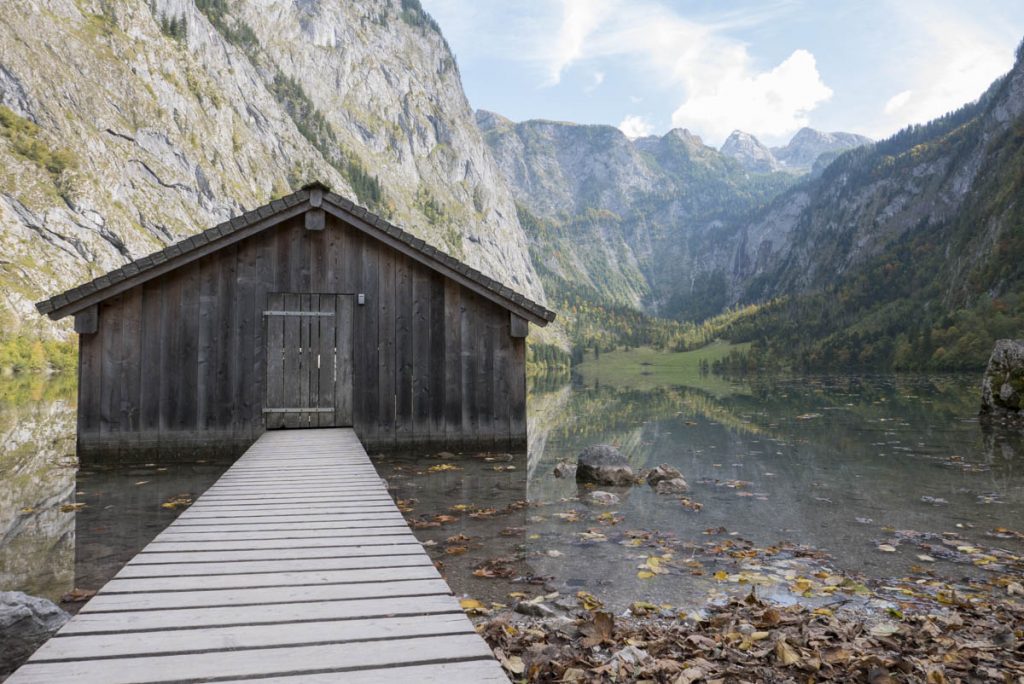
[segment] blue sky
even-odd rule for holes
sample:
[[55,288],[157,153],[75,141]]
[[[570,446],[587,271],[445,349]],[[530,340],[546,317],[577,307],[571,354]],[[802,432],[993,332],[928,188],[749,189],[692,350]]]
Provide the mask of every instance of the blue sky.
[[978,97],[993,80],[1012,66],[1014,50],[1024,36],[1024,0],[860,0],[779,0],[770,2],[649,0],[422,0],[424,7],[437,19],[457,58],[466,92],[473,107],[493,110],[517,121],[536,118],[617,125],[629,135],[661,134],[674,127],[686,127],[717,147],[734,128],[750,132],[768,144],[783,144],[804,124],[826,131],[851,131],[879,139],[908,124],[924,122]]

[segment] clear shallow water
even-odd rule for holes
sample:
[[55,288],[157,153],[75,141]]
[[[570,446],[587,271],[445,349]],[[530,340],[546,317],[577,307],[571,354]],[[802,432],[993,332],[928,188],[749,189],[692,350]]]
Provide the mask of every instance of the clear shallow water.
[[[977,378],[955,375],[767,379],[710,393],[690,387],[637,391],[609,387],[559,386],[530,393],[530,448],[525,454],[389,455],[375,459],[457,593],[507,603],[509,592],[592,591],[616,609],[638,600],[694,606],[731,588],[713,573],[764,575],[778,580],[762,590],[785,600],[788,582],[821,569],[821,564],[879,579],[919,572],[919,555],[929,554],[928,572],[953,580],[992,572],[949,550],[966,543],[1024,553],[1018,539],[991,537],[994,528],[1024,529],[1024,438],[984,432],[976,421]],[[0,379],[0,590],[18,589],[56,599],[73,588],[96,589],[176,516],[162,503],[197,496],[226,468],[227,463],[156,464],[75,470],[73,387],[65,382]],[[551,474],[555,464],[593,443],[616,443],[638,469],[668,462],[681,470],[691,487],[686,497],[703,508],[689,511],[676,496],[658,496],[647,485],[613,491],[621,500],[610,508],[586,503],[588,492]],[[665,560],[670,572],[643,580],[636,574],[652,555]],[[959,535],[953,547],[909,532]],[[828,554],[830,561],[813,558],[792,544],[812,547]],[[780,549],[766,558],[743,550],[776,546]],[[878,551],[882,543],[892,543],[896,552]]]

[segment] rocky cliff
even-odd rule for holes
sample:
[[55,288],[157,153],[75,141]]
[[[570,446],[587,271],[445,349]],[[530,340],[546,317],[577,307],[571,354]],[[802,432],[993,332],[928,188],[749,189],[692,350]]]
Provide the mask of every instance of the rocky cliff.
[[996,338],[1018,335],[1024,320],[1024,110],[1024,44],[1014,67],[978,100],[929,123],[904,129],[889,139],[842,154],[816,177],[787,191],[762,212],[730,226],[733,269],[727,274],[734,299],[751,301],[784,296],[791,304],[760,328],[779,347],[802,348],[808,363],[842,362],[937,368],[981,368]]
[[533,298],[544,299],[511,196],[473,122],[455,61],[435,22],[412,0],[262,0],[36,0],[0,3],[0,253],[0,336],[53,333],[53,329],[35,313],[31,303],[292,190],[310,179],[320,179],[454,255]]
[[512,122],[497,114],[477,111],[477,121],[504,177],[512,186],[530,242],[531,252],[552,296],[571,292],[668,316],[695,317],[716,312],[726,303],[713,282],[708,281],[705,259],[718,227],[769,201],[795,181],[791,174],[750,174],[739,162],[704,144],[700,138],[681,128],[665,134],[631,140],[615,127],[546,121]]
[[783,166],[776,158],[771,151],[752,135],[736,129],[728,138],[720,149],[723,154],[737,160],[744,168],[753,173],[769,173],[782,170]]
[[820,161],[830,162],[844,151],[873,143],[870,138],[856,134],[840,132],[822,132],[805,126],[797,132],[787,145],[770,149],[771,153],[783,169],[799,172],[810,172],[816,164],[823,166]]

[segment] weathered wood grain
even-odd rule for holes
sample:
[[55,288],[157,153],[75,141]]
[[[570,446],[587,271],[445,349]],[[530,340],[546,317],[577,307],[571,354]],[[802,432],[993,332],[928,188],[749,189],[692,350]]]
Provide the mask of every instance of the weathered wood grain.
[[[15,684],[62,681],[95,682],[218,681],[231,678],[306,681],[328,676],[330,681],[443,681],[447,684],[503,681],[503,673],[376,477],[367,479],[363,514],[320,516],[317,511],[363,495],[346,493],[343,476],[324,483],[317,468],[301,465],[338,459],[340,473],[357,466],[364,473],[373,469],[352,429],[311,429],[267,432],[211,488],[116,575],[66,625],[6,681]],[[271,471],[319,494],[278,495]],[[239,496],[221,481],[258,482]],[[290,472],[288,452],[298,465]],[[227,508],[241,517],[224,517]]]

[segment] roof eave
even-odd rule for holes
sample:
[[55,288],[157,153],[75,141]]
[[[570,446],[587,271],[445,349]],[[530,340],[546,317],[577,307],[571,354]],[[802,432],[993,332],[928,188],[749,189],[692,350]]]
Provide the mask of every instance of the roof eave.
[[[450,261],[457,265],[465,265],[436,248],[425,249],[423,241],[377,217],[371,222],[366,215],[370,213],[363,209],[362,216],[345,207],[345,198],[330,192],[324,198],[324,208],[335,217],[340,219],[442,274],[540,327],[544,327],[555,318],[555,313],[521,296],[523,300],[522,304],[462,272],[475,270],[468,267],[460,269],[445,262]],[[499,288],[503,286],[487,277],[488,282],[495,282]]]

